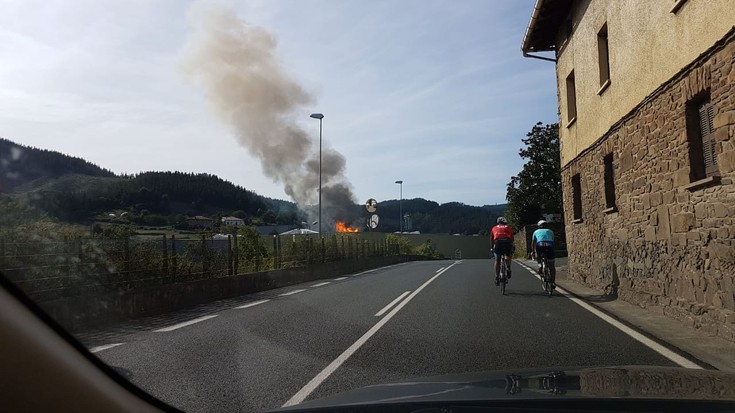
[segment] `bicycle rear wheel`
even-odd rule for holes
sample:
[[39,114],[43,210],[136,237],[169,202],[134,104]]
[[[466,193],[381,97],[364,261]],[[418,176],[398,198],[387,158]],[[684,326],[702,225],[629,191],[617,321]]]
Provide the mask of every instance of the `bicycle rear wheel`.
[[544,287],[549,297],[553,296],[553,285],[551,281],[551,276],[550,271],[548,267],[548,263],[546,261],[544,264],[543,278],[544,277]]
[[500,272],[500,283],[501,295],[505,295],[506,291],[507,275],[507,266],[504,257],[502,257],[501,267]]

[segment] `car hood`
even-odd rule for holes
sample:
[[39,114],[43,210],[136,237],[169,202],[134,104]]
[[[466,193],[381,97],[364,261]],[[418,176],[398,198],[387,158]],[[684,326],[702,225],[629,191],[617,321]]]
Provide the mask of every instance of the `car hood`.
[[365,405],[380,405],[406,403],[460,402],[509,400],[540,400],[552,398],[585,399],[623,398],[652,400],[659,399],[735,401],[735,374],[710,370],[657,367],[622,366],[597,368],[575,368],[548,370],[520,370],[483,372],[413,379],[393,383],[368,386],[279,410],[282,411]]

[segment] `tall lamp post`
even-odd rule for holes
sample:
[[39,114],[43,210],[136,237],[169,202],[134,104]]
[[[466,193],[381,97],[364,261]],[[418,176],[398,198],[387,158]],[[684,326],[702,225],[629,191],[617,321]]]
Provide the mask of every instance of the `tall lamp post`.
[[400,188],[399,210],[399,225],[400,233],[403,233],[403,224],[402,203],[402,188],[403,180],[399,180],[394,183],[399,184]]
[[319,230],[318,232],[321,237],[322,231],[322,219],[321,214],[322,192],[322,121],[325,116],[321,113],[315,113],[310,115],[310,117],[319,120],[319,191],[318,214],[318,220]]

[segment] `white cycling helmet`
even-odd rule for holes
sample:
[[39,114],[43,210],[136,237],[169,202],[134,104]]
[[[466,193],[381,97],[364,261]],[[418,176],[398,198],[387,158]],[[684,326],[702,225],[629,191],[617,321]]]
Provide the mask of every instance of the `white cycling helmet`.
[[536,224],[540,227],[543,226],[547,224],[547,221],[546,221],[542,219],[543,220],[541,220]]
[[501,216],[497,218],[497,223],[500,224],[507,224],[507,222],[505,218]]

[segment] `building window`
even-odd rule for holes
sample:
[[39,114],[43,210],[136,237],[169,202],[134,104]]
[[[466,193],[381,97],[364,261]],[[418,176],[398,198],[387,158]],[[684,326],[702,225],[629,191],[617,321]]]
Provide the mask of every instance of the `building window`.
[[581,183],[581,179],[579,174],[572,175],[573,208],[573,217],[574,221],[581,221],[582,217],[582,204]]
[[616,206],[615,193],[614,168],[613,167],[613,154],[611,153],[604,157],[604,180],[605,196],[606,212],[613,212]]
[[600,88],[597,94],[602,94],[609,85],[610,83],[610,69],[609,60],[608,37],[607,23],[606,22],[597,34],[598,52],[599,75],[600,81]]
[[575,84],[574,71],[572,70],[566,79],[567,105],[567,128],[576,121],[577,114],[576,99],[576,91]]
[[687,133],[689,150],[690,172],[690,181],[693,182],[718,175],[716,151],[713,122],[714,118],[714,108],[710,100],[709,92],[703,92],[696,96],[686,104],[686,115]]

